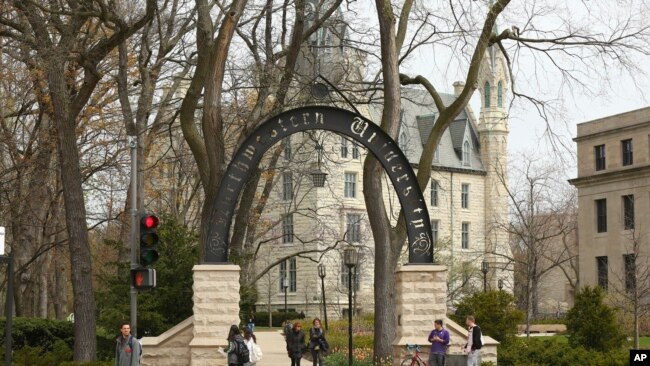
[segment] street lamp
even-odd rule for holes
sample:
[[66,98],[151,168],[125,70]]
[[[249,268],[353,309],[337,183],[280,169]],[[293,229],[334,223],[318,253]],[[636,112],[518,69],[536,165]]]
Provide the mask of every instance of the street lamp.
[[489,271],[489,263],[487,260],[483,260],[482,265],[481,271],[483,272],[483,292],[486,292],[487,290],[487,274]]
[[5,348],[5,354],[4,356],[5,366],[8,366],[12,364],[12,347],[13,343],[12,336],[12,330],[14,291],[14,270],[13,253],[5,254],[5,228],[0,225],[0,262],[7,263],[7,286],[5,308],[5,315],[6,319],[5,326],[5,338],[4,342]]
[[503,281],[504,280],[500,279],[498,281],[498,287],[501,292],[503,289]]
[[285,274],[285,276],[282,277],[282,286],[284,293],[284,307],[285,317],[287,317],[287,312],[288,314],[287,307],[287,290],[289,286],[288,281]]
[[323,151],[323,145],[312,137],[315,143],[315,147],[317,154],[318,158],[317,163],[317,169],[311,173],[313,183],[316,188],[324,187],[326,179],[327,174],[321,170],[321,163]]
[[349,341],[349,366],[352,366],[353,362],[352,328],[352,272],[353,268],[357,265],[358,258],[358,254],[357,250],[353,247],[349,247],[344,250],[344,262],[348,269],[348,302],[349,306],[348,317],[349,327],[348,325]]
[[320,277],[321,281],[322,298],[323,304],[324,321],[325,325],[325,329],[328,330],[327,312],[326,305],[325,288],[324,283],[324,279],[326,276],[326,268],[323,264],[319,264],[318,267],[318,276]]

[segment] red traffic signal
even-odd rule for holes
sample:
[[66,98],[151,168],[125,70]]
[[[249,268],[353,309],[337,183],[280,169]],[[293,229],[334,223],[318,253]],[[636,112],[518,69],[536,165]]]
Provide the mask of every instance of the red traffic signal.
[[143,268],[136,269],[131,269],[131,283],[133,287],[139,290],[143,290],[152,289],[156,286],[156,273],[155,269]]
[[140,224],[140,264],[143,266],[149,266],[154,264],[158,260],[159,256],[157,250],[157,246],[159,238],[157,232],[157,228],[159,224],[159,219],[157,216],[150,214],[146,214],[141,217]]

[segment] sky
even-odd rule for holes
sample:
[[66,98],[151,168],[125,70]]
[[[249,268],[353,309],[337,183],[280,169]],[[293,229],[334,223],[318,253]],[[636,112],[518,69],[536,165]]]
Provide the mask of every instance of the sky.
[[[552,140],[545,132],[547,124],[533,105],[522,99],[514,100],[509,111],[509,123],[510,127],[509,150],[511,156],[532,151],[541,155],[562,154],[570,166],[575,167],[575,143],[571,140],[576,134],[576,124],[583,122],[636,109],[650,106],[650,57],[624,51],[629,56],[634,54],[632,61],[637,70],[631,74],[619,69],[610,59],[600,63],[597,58],[587,60],[591,70],[580,70],[580,60],[560,60],[561,65],[571,68],[578,68],[578,72],[573,73],[586,88],[562,80],[561,75],[546,58],[522,52],[513,63],[516,83],[519,90],[541,99],[553,102],[554,110],[549,116],[549,124],[556,135]],[[571,0],[521,1],[513,1],[497,22],[500,29],[515,25],[522,29],[528,28],[550,32],[557,31],[570,21],[571,27],[581,32],[600,32],[605,33],[621,24],[621,20],[633,19],[644,24],[650,17],[649,0]],[[412,76],[419,74],[431,80],[439,91],[453,93],[452,82],[463,79],[467,69],[443,47],[424,46],[399,70]],[[476,10],[487,6],[487,1],[472,2],[464,1],[464,5],[474,6],[479,18],[482,14]],[[470,104],[476,113],[480,110],[480,97],[477,91]],[[537,11],[541,14],[530,24],[525,24],[528,18],[520,14]]]

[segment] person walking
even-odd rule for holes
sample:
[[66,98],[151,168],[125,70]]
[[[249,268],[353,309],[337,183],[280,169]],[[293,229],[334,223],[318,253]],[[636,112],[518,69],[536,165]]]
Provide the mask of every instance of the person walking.
[[291,366],[300,366],[300,363],[305,346],[305,336],[300,322],[295,322],[292,329],[287,336],[287,349],[288,355],[291,360]]
[[122,322],[120,325],[120,334],[116,339],[115,366],[139,366],[140,364],[141,346],[138,340],[133,337],[130,333],[130,322]]
[[428,340],[432,344],[431,349],[429,355],[429,366],[444,366],[445,357],[450,341],[449,331],[443,328],[443,323],[441,319],[434,320],[434,328],[429,335]]
[[251,312],[248,321],[247,326],[253,333],[255,330],[255,320],[256,322],[255,316],[253,312]]
[[256,350],[257,344],[257,339],[254,333],[251,328],[247,327],[244,331],[244,341],[246,345],[249,352],[249,357],[250,361],[244,364],[244,366],[255,366],[257,361],[260,360],[256,358],[257,354]]
[[467,366],[480,366],[480,357],[481,349],[483,344],[482,339],[482,333],[480,328],[475,322],[475,317],[469,314],[466,318],[466,324],[468,328],[468,338],[464,350],[468,355]]
[[310,337],[309,348],[311,352],[313,362],[313,366],[324,366],[324,355],[327,351],[327,343],[325,339],[324,331],[321,326],[320,318],[315,318],[312,323],[313,326],[310,330]]
[[243,366],[245,363],[250,361],[250,359],[246,360],[241,360],[241,351],[239,347],[246,347],[244,339],[241,335],[239,327],[236,325],[231,325],[227,339],[228,343],[228,348],[226,349],[228,366]]

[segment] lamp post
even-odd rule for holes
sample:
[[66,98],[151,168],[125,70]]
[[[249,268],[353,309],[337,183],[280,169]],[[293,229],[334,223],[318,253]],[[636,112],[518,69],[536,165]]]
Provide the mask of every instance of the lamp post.
[[5,338],[4,342],[5,350],[4,361],[5,366],[10,366],[12,363],[12,329],[14,292],[13,253],[5,254],[5,228],[0,226],[0,262],[7,263],[7,285],[5,309],[5,315],[6,319],[5,326]]
[[349,247],[344,250],[344,262],[348,269],[348,301],[349,307],[348,316],[349,350],[348,354],[349,362],[349,366],[352,366],[353,362],[353,355],[352,332],[352,272],[353,268],[357,265],[358,258],[358,254],[357,250],[353,247]]
[[323,310],[325,329],[328,330],[328,323],[327,316],[326,301],[325,292],[324,279],[326,276],[326,268],[323,264],[319,264],[318,267],[318,276],[320,277],[321,281],[322,298],[323,306]]
[[481,270],[483,273],[483,292],[486,292],[487,290],[487,274],[489,271],[489,263],[487,260],[483,260],[482,262],[482,266]]
[[317,153],[318,161],[317,169],[311,173],[313,183],[316,188],[324,187],[326,179],[327,174],[321,170],[321,163],[323,151],[323,147],[322,144],[312,137],[315,144],[315,149]]
[[288,280],[285,274],[285,276],[282,277],[282,286],[284,293],[284,305],[285,319],[287,316],[287,312],[288,314],[287,307],[287,290],[289,286],[288,284]]
[[503,289],[503,281],[504,280],[500,279],[498,281],[498,287],[501,292]]

